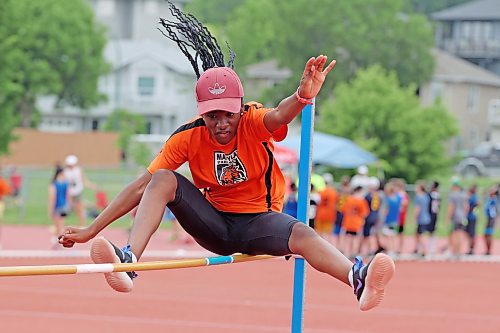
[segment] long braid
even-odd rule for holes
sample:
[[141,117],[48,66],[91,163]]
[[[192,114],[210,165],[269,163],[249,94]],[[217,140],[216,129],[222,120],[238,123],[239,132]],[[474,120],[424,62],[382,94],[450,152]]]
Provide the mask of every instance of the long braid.
[[[224,64],[224,56],[216,39],[210,33],[206,27],[191,14],[185,14],[168,0],[171,14],[180,22],[174,22],[160,17],[160,23],[163,27],[165,31],[158,28],[164,36],[177,43],[183,54],[187,57],[193,68],[198,78],[200,77],[200,71],[198,61],[200,59],[203,71],[215,67],[228,67],[233,68],[234,64],[235,54],[228,45],[230,55],[230,59],[227,65]],[[189,53],[189,49],[196,51],[194,56]]]

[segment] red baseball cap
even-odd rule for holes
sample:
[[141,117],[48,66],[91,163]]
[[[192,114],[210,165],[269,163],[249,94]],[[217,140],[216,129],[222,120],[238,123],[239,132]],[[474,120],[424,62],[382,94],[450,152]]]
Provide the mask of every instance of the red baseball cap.
[[196,84],[196,96],[199,115],[216,110],[221,110],[236,113],[240,112],[242,103],[242,98],[244,94],[243,88],[240,80],[238,76],[231,68],[225,67],[215,67],[207,70],[201,75]]

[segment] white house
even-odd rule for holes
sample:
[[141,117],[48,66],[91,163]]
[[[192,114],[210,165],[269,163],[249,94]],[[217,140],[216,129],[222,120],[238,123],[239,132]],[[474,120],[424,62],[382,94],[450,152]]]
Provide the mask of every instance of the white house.
[[[84,111],[74,108],[55,109],[54,97],[39,98],[38,105],[43,115],[38,129],[49,131],[70,132],[99,130],[113,109],[121,108],[143,115],[147,123],[147,133],[156,134],[168,134],[183,123],[197,115],[194,91],[196,77],[190,63],[181,52],[175,43],[163,36],[157,29],[159,17],[169,17],[170,13],[166,1],[160,0],[91,0],[90,2],[96,13],[96,18],[108,28],[110,39],[103,54],[112,68],[111,72],[99,79],[98,90],[107,96],[107,101],[89,110]],[[179,6],[185,1],[176,1]]]
[[500,97],[500,76],[495,74],[459,57],[435,48],[432,52],[436,61],[436,66],[431,80],[420,87],[420,100],[422,105],[427,106],[433,103],[437,98],[441,99],[442,103],[457,120],[460,133],[452,141],[448,151],[452,154],[462,150],[470,150],[483,141],[489,141],[500,136],[500,114],[493,114],[493,109]]

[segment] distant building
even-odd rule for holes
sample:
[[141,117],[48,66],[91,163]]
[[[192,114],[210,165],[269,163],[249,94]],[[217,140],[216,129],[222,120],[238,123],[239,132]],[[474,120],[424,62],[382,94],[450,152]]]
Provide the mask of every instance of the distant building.
[[280,68],[278,64],[277,60],[268,60],[247,66],[246,71],[246,80],[245,88],[246,100],[257,100],[264,90],[265,90],[273,87],[285,80],[289,79],[293,72],[288,68]]
[[[194,91],[196,77],[190,63],[174,43],[166,38],[158,29],[159,17],[172,18],[168,4],[165,0],[87,0],[95,13],[97,21],[107,28],[109,41],[103,54],[112,68],[111,72],[99,79],[98,90],[107,96],[107,101],[84,112],[78,108],[66,107],[56,110],[54,97],[44,97],[39,99],[38,106],[43,115],[38,129],[45,131],[68,132],[101,130],[111,111],[120,108],[145,116],[147,126],[146,133],[158,135],[165,138],[178,127],[197,115]],[[264,89],[290,76],[290,70],[278,68],[275,60],[250,66],[244,76],[245,100],[256,99]],[[181,9],[188,0],[170,0]]]
[[474,63],[481,67],[494,72],[500,76],[500,0],[480,0],[466,3],[448,8],[430,15],[437,22],[436,29],[436,46],[459,57]]
[[[109,41],[103,54],[112,67],[111,72],[99,79],[98,86],[99,91],[107,96],[107,101],[84,112],[76,108],[66,107],[62,109],[55,109],[55,98],[49,97],[40,98],[38,104],[42,117],[39,130],[60,132],[93,131],[101,129],[110,113],[119,107],[146,117],[147,133],[168,135],[176,128],[196,115],[196,106],[194,92],[196,77],[190,64],[174,42],[170,41],[157,30],[159,17],[171,17],[167,1],[162,0],[87,0],[94,10],[97,20],[107,27]],[[181,9],[185,0],[172,1]]]
[[[453,139],[449,148],[451,154],[464,150],[470,150],[482,142],[500,138],[500,76],[462,59],[441,50],[435,49],[432,52],[435,58],[436,64],[432,79],[420,87],[420,100],[422,105],[426,106],[432,104],[436,99],[440,98],[444,105],[457,119],[459,128],[459,135]],[[499,107],[495,109],[497,103]]]
[[143,115],[146,121],[148,134],[169,134],[180,125],[196,115],[196,106],[194,92],[196,77],[191,66],[175,45],[168,45],[168,40],[163,43],[147,40],[111,40],[106,46],[104,53],[107,60],[112,66],[112,71],[99,79],[98,87],[99,91],[107,96],[107,101],[85,112],[75,108],[66,107],[63,111],[54,108],[55,98],[47,97],[40,99],[39,105],[43,116],[39,126],[39,130],[64,132],[85,131],[92,131],[101,129],[110,113],[117,108],[122,108],[134,113]]

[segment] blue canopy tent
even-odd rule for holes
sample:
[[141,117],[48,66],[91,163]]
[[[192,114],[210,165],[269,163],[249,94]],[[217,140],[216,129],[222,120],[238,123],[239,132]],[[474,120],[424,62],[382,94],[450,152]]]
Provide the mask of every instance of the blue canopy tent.
[[[344,168],[346,169],[355,168],[361,165],[368,165],[377,161],[377,159],[374,155],[360,147],[350,140],[340,137],[319,132],[314,132],[313,136],[312,159],[312,163],[326,165],[338,168]],[[285,147],[291,149],[299,155],[300,147],[300,134],[296,135],[291,135],[281,142],[280,142],[275,145]]]

